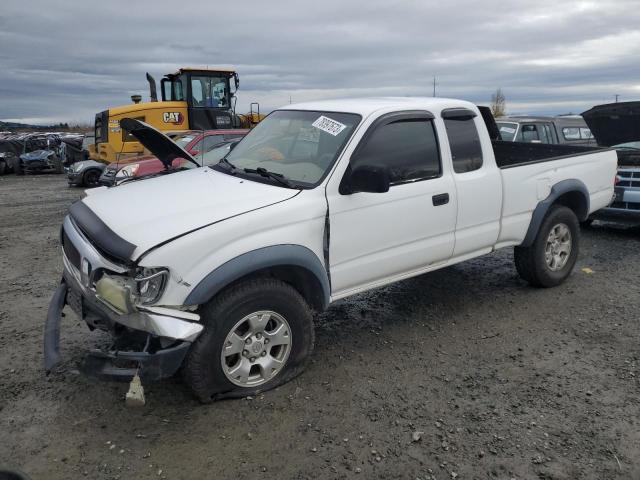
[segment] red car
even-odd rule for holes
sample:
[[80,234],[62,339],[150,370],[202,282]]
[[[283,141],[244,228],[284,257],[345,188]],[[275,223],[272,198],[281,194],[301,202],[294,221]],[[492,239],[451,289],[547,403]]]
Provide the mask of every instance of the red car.
[[[248,133],[248,129],[229,129],[225,130],[191,131],[171,132],[167,134],[175,143],[188,152],[197,160],[202,159],[201,165],[205,163],[205,158],[213,155],[205,155],[223,144],[228,145],[231,141],[240,139]],[[98,182],[102,185],[111,186],[125,178],[145,176],[160,172],[165,169],[163,163],[152,155],[145,155],[131,158],[118,162],[113,162],[106,166]],[[173,161],[173,168],[182,167],[186,160],[178,158]]]

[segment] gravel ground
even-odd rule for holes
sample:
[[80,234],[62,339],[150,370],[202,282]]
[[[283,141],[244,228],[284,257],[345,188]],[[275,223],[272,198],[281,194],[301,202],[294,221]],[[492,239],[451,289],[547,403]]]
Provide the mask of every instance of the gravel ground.
[[336,303],[317,320],[317,345],[308,370],[291,383],[255,398],[199,405],[178,379],[146,385],[147,405],[141,409],[126,409],[123,399],[127,384],[94,381],[77,374],[77,363],[85,349],[101,340],[70,313],[63,321],[62,346],[65,360],[60,372],[46,377],[42,369],[42,331],[47,305],[63,270],[57,239],[60,223],[70,203],[81,195],[79,190],[67,188],[63,176],[0,177],[0,464],[18,466],[35,479],[167,479],[346,478],[423,479],[521,479],[640,479],[640,421],[639,382],[640,230],[597,224],[583,232],[581,252],[575,271],[565,284],[549,291],[530,288],[516,276],[511,249]]

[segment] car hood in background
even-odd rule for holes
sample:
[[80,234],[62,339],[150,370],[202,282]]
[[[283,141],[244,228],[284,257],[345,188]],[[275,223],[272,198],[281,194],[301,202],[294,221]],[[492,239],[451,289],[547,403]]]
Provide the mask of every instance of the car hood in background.
[[20,155],[20,158],[24,161],[32,161],[45,160],[55,152],[51,150],[37,150],[32,152],[31,152]]
[[187,151],[183,149],[167,136],[151,126],[141,121],[130,118],[126,118],[120,121],[120,127],[132,135],[168,168],[176,158],[183,158],[199,166],[199,165]]
[[623,143],[635,141],[640,141],[640,102],[624,102],[607,104],[595,106],[589,110],[582,113],[583,117],[599,145],[609,147]]
[[132,181],[113,188],[96,189],[82,201],[111,231],[136,247],[130,259],[135,259],[152,247],[208,225],[292,198],[301,191],[243,179],[205,167],[139,181]]

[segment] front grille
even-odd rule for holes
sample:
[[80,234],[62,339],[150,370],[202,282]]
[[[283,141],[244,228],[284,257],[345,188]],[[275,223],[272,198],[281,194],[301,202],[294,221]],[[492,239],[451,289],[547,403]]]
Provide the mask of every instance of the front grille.
[[640,188],[640,170],[634,171],[636,170],[619,170],[617,175],[621,178],[617,184],[617,186],[629,187]]
[[81,256],[78,250],[73,244],[68,237],[66,233],[63,228],[62,235],[62,244],[64,252],[68,260],[80,271],[81,267]]

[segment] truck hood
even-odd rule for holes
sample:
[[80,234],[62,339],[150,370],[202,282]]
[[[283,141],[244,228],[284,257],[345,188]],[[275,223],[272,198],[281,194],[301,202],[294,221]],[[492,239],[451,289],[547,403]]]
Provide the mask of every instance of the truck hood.
[[117,187],[96,189],[81,201],[82,205],[72,205],[71,215],[85,233],[96,245],[114,256],[122,258],[109,244],[108,238],[130,244],[126,260],[135,260],[150,248],[206,226],[292,198],[300,191],[244,179],[216,171],[207,166],[182,172],[127,183]]
[[599,145],[609,147],[623,143],[635,141],[640,141],[640,102],[625,102],[606,104],[595,106],[589,110],[582,113],[582,116],[596,139]]

